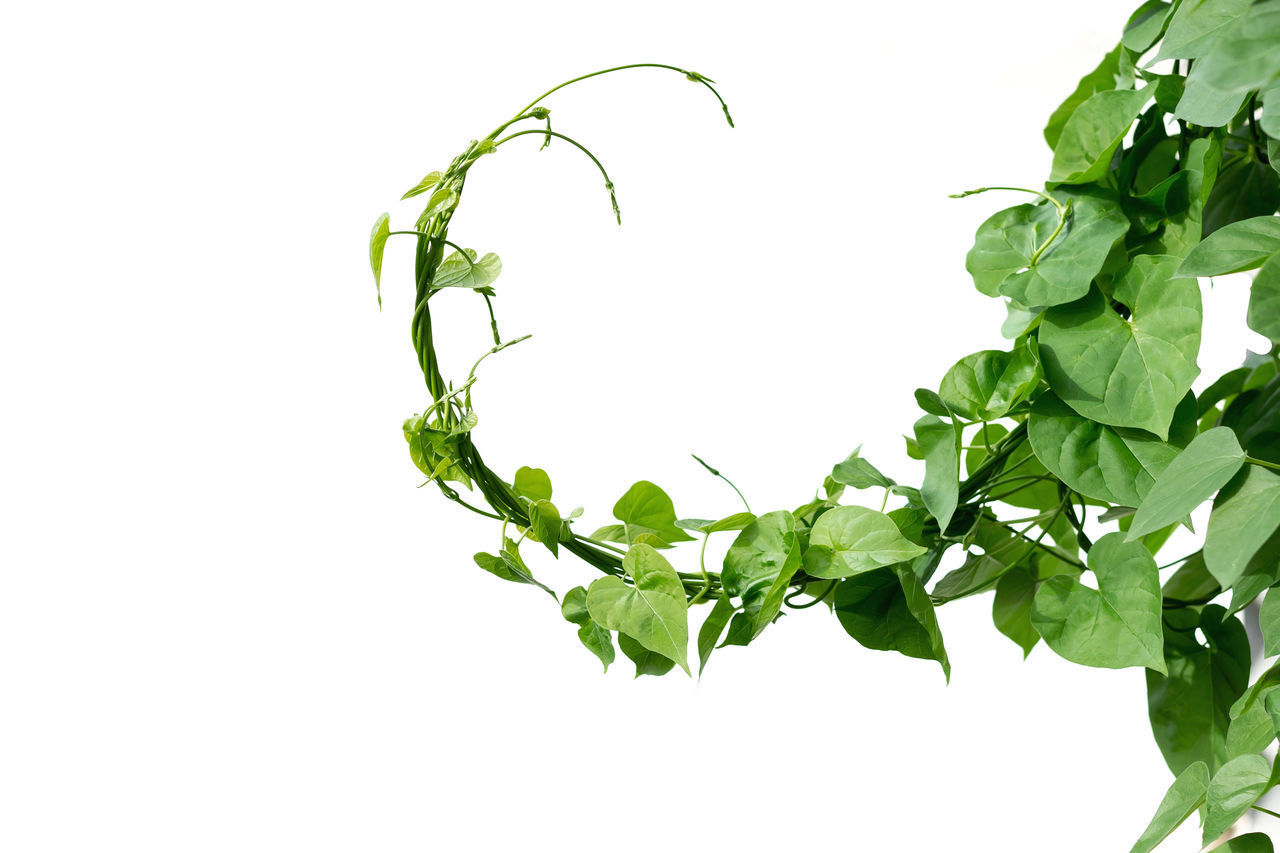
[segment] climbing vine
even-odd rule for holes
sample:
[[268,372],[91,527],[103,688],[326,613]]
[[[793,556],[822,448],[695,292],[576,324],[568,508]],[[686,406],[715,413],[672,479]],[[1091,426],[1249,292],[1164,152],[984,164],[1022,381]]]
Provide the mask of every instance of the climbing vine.
[[[552,126],[548,101],[559,89],[596,76],[643,69],[673,73],[706,90],[734,124],[713,80],[693,71],[654,63],[620,66],[573,79],[544,93],[403,195],[427,200],[413,227],[392,231],[388,214],[375,222],[369,253],[379,293],[384,247],[391,236],[414,240],[416,286],[410,336],[426,382],[427,406],[402,424],[412,461],[446,498],[494,521],[496,548],[475,555],[476,566],[503,580],[535,586],[554,597],[586,648],[608,669],[620,649],[641,675],[702,671],[717,648],[749,645],[789,610],[825,610],[861,645],[937,662],[949,680],[951,666],[935,611],[948,602],[990,592],[995,627],[1028,654],[1041,642],[1065,659],[1090,667],[1145,667],[1152,733],[1175,779],[1133,852],[1149,851],[1198,811],[1206,844],[1216,841],[1280,779],[1266,753],[1280,730],[1280,664],[1250,683],[1251,653],[1241,611],[1258,605],[1267,657],[1280,649],[1280,546],[1280,268],[1280,0],[1149,0],[1131,15],[1119,43],[1053,112],[1043,132],[1053,158],[1043,187],[983,187],[956,196],[999,191],[1018,201],[980,224],[965,265],[979,293],[1006,303],[1008,349],[976,352],[950,366],[937,388],[915,392],[922,414],[907,440],[907,452],[926,466],[920,485],[898,484],[856,451],[832,467],[812,501],[757,514],[748,506],[724,518],[682,518],[663,489],[646,480],[633,484],[611,509],[614,522],[587,533],[554,503],[551,478],[537,467],[498,474],[485,464],[472,438],[477,421],[471,393],[485,361],[526,339],[503,337],[494,304],[501,260],[450,240],[450,224],[473,166],[513,144],[570,145],[600,174],[615,217],[621,222],[615,191],[603,164],[586,146]],[[1201,280],[1255,270],[1246,323],[1274,344],[1194,394],[1202,323]],[[432,302],[468,290],[486,302],[493,345],[460,380],[446,380],[434,349]],[[537,551],[584,560],[602,576],[557,596],[532,558]],[[1201,548],[1175,557],[1160,553],[1171,535],[1201,504],[1213,502]],[[721,566],[708,567],[705,547],[713,535],[731,540]],[[1251,833],[1221,849],[1272,850],[1268,837]],[[960,567],[935,578],[945,553],[960,552]],[[864,490],[875,508],[841,501]],[[683,542],[695,543],[688,556],[674,556]]]

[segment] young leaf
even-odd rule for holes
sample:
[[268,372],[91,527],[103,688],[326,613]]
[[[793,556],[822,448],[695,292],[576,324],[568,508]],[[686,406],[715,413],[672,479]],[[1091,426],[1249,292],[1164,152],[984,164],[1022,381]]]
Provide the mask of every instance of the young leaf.
[[842,578],[913,559],[927,550],[905,538],[891,518],[879,512],[859,506],[840,506],[822,514],[810,532],[810,549],[805,555],[805,572],[813,577],[826,578]]
[[709,659],[735,610],[727,595],[722,595],[718,597],[714,606],[699,631],[697,642],[699,657],[699,676],[701,676]]
[[551,482],[546,471],[539,468],[531,468],[526,466],[517,470],[514,478],[513,489],[518,495],[531,501],[550,500],[553,494]]
[[553,555],[557,555],[562,522],[561,516],[557,507],[548,500],[539,500],[531,503],[529,507],[530,528],[535,539],[542,543],[550,550]]
[[1207,568],[1224,589],[1229,588],[1244,575],[1251,559],[1280,526],[1280,475],[1253,465],[1248,465],[1219,493],[1210,516],[1204,547],[1204,555]]
[[440,187],[430,196],[426,206],[416,222],[418,229],[422,231],[432,218],[452,210],[458,204],[459,196],[454,189],[447,187]]
[[1096,286],[1083,300],[1050,309],[1043,320],[1039,338],[1046,378],[1058,397],[1086,418],[1113,426],[1145,429],[1166,440],[1172,415],[1199,372],[1196,360],[1200,344],[1202,308],[1198,283],[1184,279],[1169,279],[1179,262],[1176,257],[1143,255],[1136,258],[1114,284],[1114,301],[1127,307],[1133,316],[1124,320]]
[[642,480],[634,484],[613,507],[613,516],[628,526],[637,526],[653,532],[668,544],[684,541],[692,541],[693,537],[676,527],[676,516],[671,499],[663,490],[651,482]]
[[1049,647],[1062,657],[1082,665],[1109,668],[1143,666],[1164,673],[1161,595],[1155,560],[1141,543],[1124,543],[1123,534],[1113,533],[1100,538],[1089,553],[1088,563],[1097,578],[1098,590],[1086,587],[1077,579],[1061,576],[1049,578],[1036,593],[1032,613],[1032,623]]
[[1237,221],[1216,230],[1193,249],[1178,268],[1177,277],[1202,277],[1224,275],[1258,268],[1273,255],[1280,252],[1280,216],[1266,215]]
[[1039,379],[1039,368],[1036,358],[1027,346],[1019,346],[1011,352],[985,350],[965,357],[952,366],[944,376],[938,394],[951,411],[968,420],[992,421],[1004,416],[1034,390]]
[[453,252],[441,262],[431,283],[433,288],[442,288],[451,287],[477,289],[486,287],[493,283],[502,271],[502,263],[495,253],[487,253],[477,260],[475,249],[465,249],[466,255],[460,252]]
[[1254,754],[1236,757],[1222,766],[1213,776],[1208,786],[1206,798],[1207,809],[1203,833],[1203,841],[1206,845],[1213,842],[1220,836],[1253,805],[1265,790],[1271,773],[1270,764],[1264,756]]
[[587,609],[586,599],[587,593],[583,587],[578,586],[566,593],[561,605],[562,615],[568,621],[579,626],[577,634],[582,644],[600,659],[606,672],[616,656],[610,632],[595,623],[591,618]]
[[950,667],[932,604],[915,574],[905,565],[862,573],[841,582],[835,590],[835,613],[846,632],[865,647],[877,650],[893,650],[912,657],[939,661],[949,682]]
[[857,489],[864,489],[876,487],[887,488],[895,485],[895,481],[885,476],[867,460],[860,457],[860,446],[845,460],[834,467],[831,474],[832,479],[837,483]]
[[925,478],[919,490],[926,507],[938,522],[939,528],[945,532],[958,503],[960,454],[962,443],[961,428],[953,422],[944,421],[933,415],[925,415],[914,424],[914,433],[926,463]]
[[1127,536],[1127,542],[1181,520],[1230,481],[1244,464],[1245,456],[1233,431],[1224,427],[1216,427],[1200,434],[1169,464],[1156,480],[1133,518]]
[[439,171],[432,171],[425,176],[421,181],[412,188],[404,193],[401,199],[404,200],[417,196],[433,188],[443,177],[443,173]]
[[741,599],[743,612],[752,620],[754,638],[770,624],[781,608],[782,600],[794,575],[801,563],[801,549],[795,533],[795,520],[790,512],[776,511],[761,515],[743,529],[727,551],[721,576],[724,591]]
[[371,266],[375,279],[375,286],[378,296],[379,307],[381,306],[380,287],[380,278],[386,242],[390,235],[389,214],[385,213],[377,218],[372,229],[370,240],[369,253]]
[[1209,768],[1202,762],[1195,762],[1179,773],[1161,801],[1149,825],[1131,849],[1129,853],[1150,853],[1167,837],[1201,807],[1205,801],[1210,780]]
[[609,576],[596,579],[588,589],[587,606],[591,618],[602,626],[632,639],[645,648],[671,659],[689,673],[687,661],[688,630],[687,619],[687,602],[679,576],[660,553],[648,545],[635,545],[627,553],[623,561],[623,570],[634,580],[634,585],[628,587],[620,577]]

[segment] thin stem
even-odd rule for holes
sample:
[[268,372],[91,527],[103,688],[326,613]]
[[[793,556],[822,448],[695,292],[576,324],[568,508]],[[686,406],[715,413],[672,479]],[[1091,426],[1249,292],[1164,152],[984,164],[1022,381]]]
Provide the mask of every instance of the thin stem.
[[752,512],[748,502],[743,494],[736,485],[718,470],[711,466],[701,458],[695,454],[690,454],[694,459],[713,475],[721,479],[729,485],[735,491],[742,502],[748,513]]
[[710,538],[710,534],[705,534],[700,553],[699,563],[704,585],[689,603],[689,606],[697,605],[711,588],[711,580],[705,565],[705,552]]
[[635,63],[596,71],[574,78],[556,86],[536,98],[516,114],[520,117],[552,94],[570,85],[584,80],[618,71],[639,68],[655,68],[675,71],[685,76],[688,80],[702,84],[714,95],[720,104],[729,124],[733,127],[734,123],[725,102],[713,85],[714,81],[698,73],[670,65],[655,63]]
[[805,609],[817,605],[827,598],[837,585],[837,580],[832,580],[825,590],[811,601],[800,605],[791,604],[791,599],[805,593],[803,588],[798,589],[790,594],[784,599],[784,603],[793,610],[798,609]]
[[962,198],[991,191],[1010,191],[1021,192],[1036,195],[1050,202],[1057,210],[1061,217],[1065,212],[1065,206],[1046,192],[1021,187],[1003,186],[991,186],[989,187],[982,187],[949,195],[950,198]]
[[1255,810],[1276,818],[1280,818],[1280,814],[1272,810],[1254,804],[1251,808]]
[[1273,463],[1250,456],[1245,456],[1246,462],[1274,470],[1280,471],[1280,464]]
[[568,136],[549,129],[526,129],[508,135],[495,143],[495,148],[518,137],[528,135],[541,135],[563,139],[576,147],[590,158],[605,179],[605,186],[609,193],[615,217],[620,225],[620,212],[617,204],[614,186],[601,162],[587,148]]

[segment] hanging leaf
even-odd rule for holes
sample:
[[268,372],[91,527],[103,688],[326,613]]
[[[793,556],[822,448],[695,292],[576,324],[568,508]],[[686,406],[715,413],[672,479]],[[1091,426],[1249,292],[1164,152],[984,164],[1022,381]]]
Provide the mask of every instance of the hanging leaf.
[[623,569],[635,584],[629,587],[620,577],[608,576],[595,580],[588,589],[587,605],[590,616],[597,624],[630,638],[646,649],[669,658],[689,673],[687,661],[688,628],[687,621],[687,603],[680,577],[660,553],[648,545],[635,545],[627,553],[623,561]]

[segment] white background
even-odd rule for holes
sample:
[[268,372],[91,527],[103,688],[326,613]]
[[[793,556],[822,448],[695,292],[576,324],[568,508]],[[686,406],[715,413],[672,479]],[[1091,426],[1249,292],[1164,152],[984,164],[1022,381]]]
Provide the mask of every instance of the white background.
[[[697,451],[738,481],[758,511],[800,504],[854,445],[899,479],[918,480],[899,438],[917,416],[911,392],[975,349],[998,346],[1002,307],[975,292],[962,264],[977,223],[1015,197],[948,200],[947,193],[986,183],[1035,185],[1049,170],[1042,122],[1118,37],[1129,8],[1111,2],[915,4],[543,3],[24,5],[8,10],[0,38],[4,85],[2,387],[0,638],[0,848],[10,851],[686,850],[1124,850],[1141,831],[1170,779],[1148,731],[1142,672],[1081,669],[1039,647],[1028,660],[990,625],[988,596],[944,607],[940,617],[956,672],[948,688],[935,664],[861,649],[820,608],[789,616],[750,648],[718,651],[701,685],[682,677],[633,680],[624,659],[604,677],[548,597],[479,572],[470,554],[495,547],[497,530],[418,485],[399,427],[425,396],[408,340],[412,265],[407,245],[392,241],[379,314],[367,263],[367,229],[383,209],[407,226],[418,212],[398,195],[547,87],[582,72],[635,60],[685,64],[718,80],[739,124],[730,131],[708,93],[668,72],[641,71],[590,82],[552,98],[553,122],[602,156],[618,187],[626,227],[613,225],[599,177],[569,146],[514,143],[476,166],[451,237],[504,258],[497,303],[505,333],[536,337],[486,364],[476,394],[479,444],[494,468],[547,467],[561,507],[587,506],[586,530],[607,522],[613,501],[634,479],[651,478],[674,495],[680,515],[713,517],[735,510],[734,496],[687,457]],[[437,304],[441,354],[454,378],[488,345],[482,301],[461,293]],[[1208,294],[1204,370],[1233,367],[1243,355],[1243,287]],[[581,566],[535,557],[537,572],[560,592],[591,577]],[[1194,850],[1194,828],[1168,848]]]

